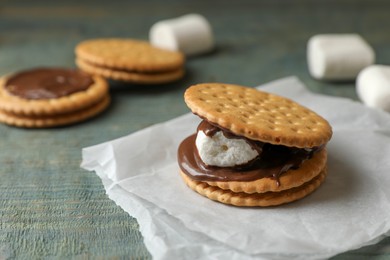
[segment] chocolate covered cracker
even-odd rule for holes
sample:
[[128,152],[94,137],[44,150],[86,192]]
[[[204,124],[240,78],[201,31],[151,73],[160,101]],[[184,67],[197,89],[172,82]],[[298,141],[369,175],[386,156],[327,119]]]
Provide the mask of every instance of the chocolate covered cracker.
[[96,115],[103,111],[110,104],[110,100],[107,81],[99,76],[92,76],[81,71],[72,69],[60,68],[36,68],[15,73],[1,78],[0,81],[0,122],[15,126],[32,128],[60,126],[80,122]]

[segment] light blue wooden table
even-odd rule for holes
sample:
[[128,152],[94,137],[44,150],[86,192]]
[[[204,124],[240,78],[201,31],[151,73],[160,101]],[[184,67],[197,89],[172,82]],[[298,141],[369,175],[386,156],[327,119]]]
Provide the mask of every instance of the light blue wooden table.
[[[321,33],[359,33],[375,48],[378,63],[390,64],[390,36],[388,24],[390,12],[390,1],[343,0],[339,1],[248,1],[181,1],[177,0],[157,1],[0,1],[0,75],[27,68],[42,66],[55,66],[74,67],[74,46],[83,39],[99,37],[128,37],[147,40],[150,27],[157,21],[190,13],[201,13],[207,18],[213,27],[218,49],[211,54],[190,58],[186,63],[187,75],[183,80],[172,84],[153,86],[144,86],[117,84],[111,85],[112,104],[106,112],[97,118],[69,127],[38,130],[21,129],[0,125],[0,259],[52,259],[85,258],[146,259],[150,258],[138,229],[137,221],[108,199],[99,178],[95,175],[79,168],[82,148],[120,137],[154,124],[170,119],[188,112],[182,97],[184,90],[195,83],[216,81],[254,86],[286,76],[296,75],[313,91],[326,94],[356,99],[354,82],[337,83],[321,82],[312,79],[308,73],[306,62],[306,43],[310,36]],[[375,245],[339,255],[334,259],[390,259],[390,238]]]

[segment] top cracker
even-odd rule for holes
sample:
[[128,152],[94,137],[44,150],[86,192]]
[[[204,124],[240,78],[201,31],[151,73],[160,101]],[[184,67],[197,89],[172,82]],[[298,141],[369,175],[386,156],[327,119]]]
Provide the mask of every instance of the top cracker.
[[183,54],[179,52],[165,50],[151,46],[148,42],[130,39],[107,38],[105,39],[95,39],[83,41],[76,46],[75,52],[78,57],[93,64],[113,69],[120,69],[141,72],[160,72],[180,69],[184,64],[185,59]]
[[264,92],[251,88],[229,84],[213,83],[206,83],[192,86],[185,91],[184,98],[186,103],[192,112],[225,129],[229,130],[233,133],[251,139],[273,144],[285,145],[290,147],[307,148],[319,146],[328,142],[332,135],[332,129],[328,122],[323,118],[314,112],[289,99],[272,94]]

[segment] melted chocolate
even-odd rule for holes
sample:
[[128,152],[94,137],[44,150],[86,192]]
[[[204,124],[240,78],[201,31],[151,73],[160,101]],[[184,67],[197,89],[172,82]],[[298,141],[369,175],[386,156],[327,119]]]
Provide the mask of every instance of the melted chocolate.
[[[264,143],[256,141],[252,141],[243,137],[235,136],[234,138],[244,138],[248,143],[252,143],[252,147],[257,146],[261,147],[262,154],[247,164],[233,167],[224,167],[210,166],[203,163],[199,155],[195,144],[196,134],[193,134],[185,139],[180,145],[178,151],[178,160],[181,170],[195,180],[202,181],[252,181],[263,178],[270,178],[275,179],[279,185],[279,177],[285,172],[291,169],[295,169],[299,167],[303,161],[310,159],[315,152],[319,151],[323,147],[319,147],[308,149],[302,149]],[[215,126],[209,126],[203,120],[197,129],[205,132],[206,135],[211,136],[221,129]],[[231,132],[229,136],[233,135]]]
[[12,94],[27,99],[48,99],[57,98],[75,93],[76,92],[87,90],[94,80],[86,73],[76,70],[56,68],[38,68],[15,74],[8,79],[5,84],[5,89]]

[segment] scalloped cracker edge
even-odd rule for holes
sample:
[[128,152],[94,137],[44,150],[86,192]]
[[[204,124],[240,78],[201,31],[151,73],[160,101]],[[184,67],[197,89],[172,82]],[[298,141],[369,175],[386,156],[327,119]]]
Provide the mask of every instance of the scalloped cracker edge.
[[293,147],[304,148],[319,146],[328,142],[332,135],[332,129],[328,122],[322,117],[311,110],[289,99],[252,88],[229,84],[217,83],[205,83],[195,85],[188,88],[184,95],[185,102],[194,114],[206,119],[210,122],[216,124],[225,129],[229,130],[235,134],[252,140],[256,140],[268,143]]
[[101,67],[97,65],[94,65],[82,59],[78,58],[75,62],[78,67],[85,72],[94,75],[99,75],[109,79],[128,82],[140,84],[161,84],[176,81],[180,79],[184,76],[185,72],[184,68],[179,68],[175,70],[163,72],[153,73],[145,73],[135,72],[120,70],[111,69],[106,67]]
[[193,180],[182,172],[180,172],[181,176],[188,187],[201,195],[210,199],[216,201],[226,204],[243,207],[265,207],[281,205],[283,204],[292,202],[303,198],[315,191],[325,180],[327,173],[325,168],[318,176],[306,183],[298,187],[278,192],[254,193],[250,194],[242,192],[233,192],[229,190],[224,190],[217,187],[208,185],[206,182],[201,182]]
[[101,113],[108,107],[110,103],[110,98],[107,94],[102,100],[97,103],[90,106],[81,110],[65,114],[44,116],[24,116],[6,112],[0,109],[0,122],[13,126],[29,128],[45,128],[62,126],[77,123],[86,120],[95,116]]

